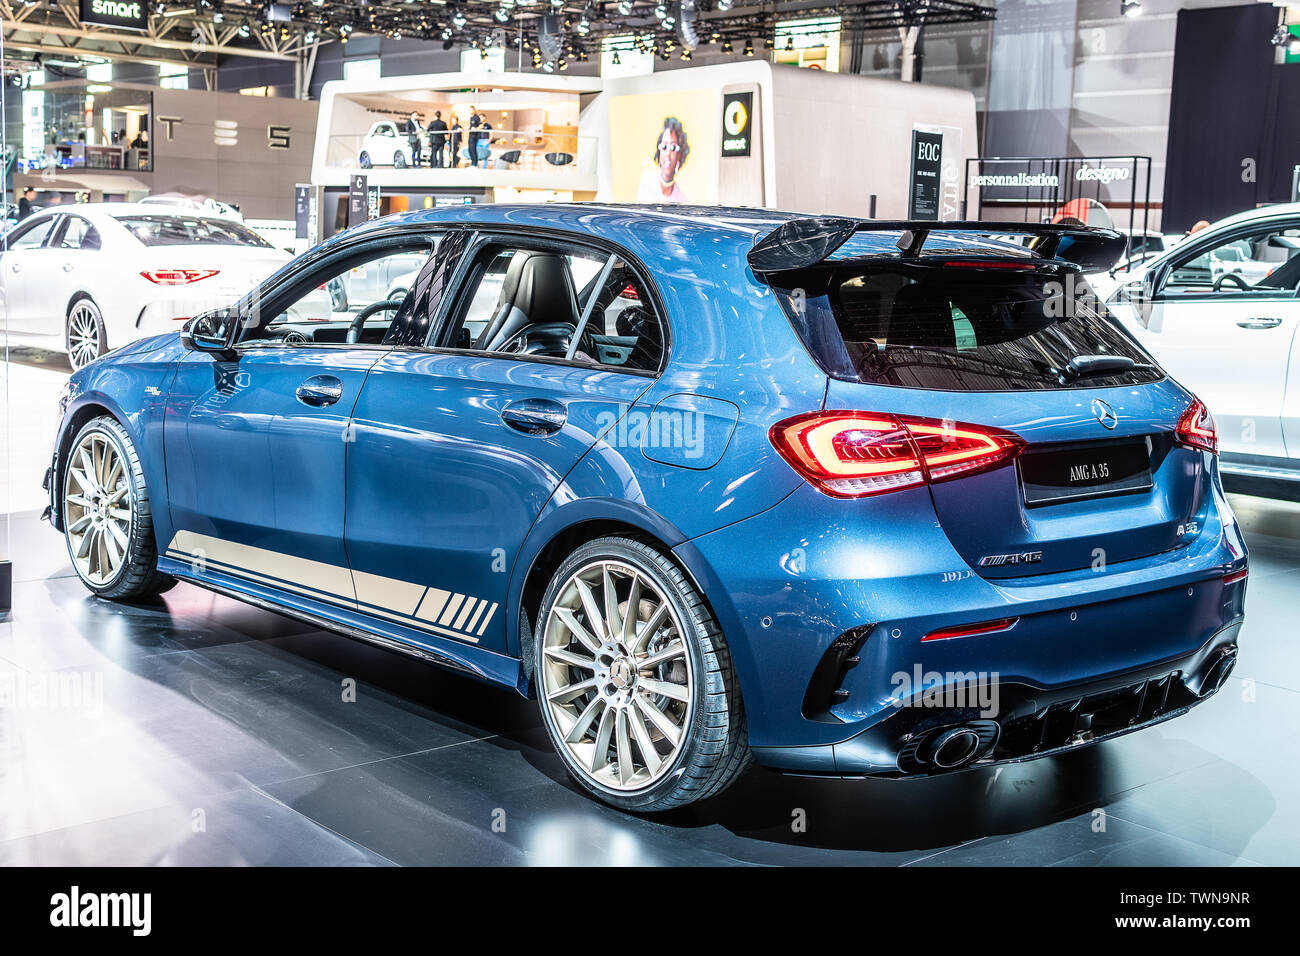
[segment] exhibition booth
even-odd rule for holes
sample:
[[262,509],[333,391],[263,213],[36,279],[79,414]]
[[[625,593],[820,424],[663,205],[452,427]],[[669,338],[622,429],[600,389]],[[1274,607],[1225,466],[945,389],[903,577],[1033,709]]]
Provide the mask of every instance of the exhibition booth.
[[[327,83],[323,89],[312,169],[321,238],[348,226],[348,192],[363,178],[372,215],[438,205],[509,201],[580,200],[738,205],[902,219],[912,211],[916,174],[913,140],[920,133],[933,145],[934,218],[956,218],[960,212],[963,168],[977,153],[975,100],[969,91],[747,61],[639,76],[610,78],[464,72]],[[812,166],[842,171],[834,176],[809,176]]]

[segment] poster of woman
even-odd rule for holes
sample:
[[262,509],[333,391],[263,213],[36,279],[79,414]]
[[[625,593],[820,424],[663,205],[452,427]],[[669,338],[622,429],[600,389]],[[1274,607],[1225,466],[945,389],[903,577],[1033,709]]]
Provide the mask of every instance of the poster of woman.
[[662,128],[657,139],[652,159],[655,164],[643,172],[638,190],[637,201],[648,203],[682,203],[688,201],[677,178],[690,153],[689,141],[682,122],[673,115],[664,119]]
[[721,97],[717,89],[691,89],[670,92],[630,94],[613,97],[610,104],[610,136],[612,167],[612,190],[608,198],[618,202],[707,205],[717,203]]

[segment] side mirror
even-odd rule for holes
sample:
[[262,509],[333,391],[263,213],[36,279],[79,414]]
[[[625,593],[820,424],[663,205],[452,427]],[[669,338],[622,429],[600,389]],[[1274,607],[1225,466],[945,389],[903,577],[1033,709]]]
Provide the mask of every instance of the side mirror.
[[230,309],[221,309],[196,316],[188,321],[184,327],[181,336],[182,344],[187,348],[212,354],[222,361],[232,361],[237,359],[237,354],[229,344],[230,332],[234,319],[234,311]]

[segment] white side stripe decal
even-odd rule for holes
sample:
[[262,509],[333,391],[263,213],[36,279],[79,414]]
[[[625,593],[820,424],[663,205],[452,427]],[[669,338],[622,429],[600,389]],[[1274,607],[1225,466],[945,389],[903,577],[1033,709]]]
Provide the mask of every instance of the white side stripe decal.
[[475,643],[479,642],[499,605],[480,598],[341,567],[187,531],[177,531],[166,551],[167,556],[190,564],[198,574],[212,570],[404,624],[412,628]]

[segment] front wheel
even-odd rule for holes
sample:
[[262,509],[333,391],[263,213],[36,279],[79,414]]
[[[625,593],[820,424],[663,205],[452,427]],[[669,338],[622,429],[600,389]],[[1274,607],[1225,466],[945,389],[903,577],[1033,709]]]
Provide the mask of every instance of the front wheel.
[[127,432],[117,420],[103,415],[88,422],[75,437],[65,469],[63,488],[63,520],[68,553],[78,575],[89,590],[102,597],[124,599],[151,597],[170,589],[177,581],[157,570],[157,555],[149,497],[138,456]]
[[406,168],[408,164],[404,153],[400,151],[395,153],[394,160],[394,166],[399,169]]
[[368,169],[372,168],[372,162],[368,152],[362,151],[359,157],[359,164],[362,169]]
[[80,298],[70,307],[67,318],[66,341],[68,359],[74,370],[80,369],[107,351],[106,337],[101,313],[94,301],[88,298]]
[[586,790],[615,807],[638,812],[660,811],[682,806],[721,792],[739,777],[750,761],[744,710],[726,642],[702,595],[673,562],[648,544],[610,536],[582,545],[557,569],[543,598],[534,654],[540,708],[550,738],[572,777]]

